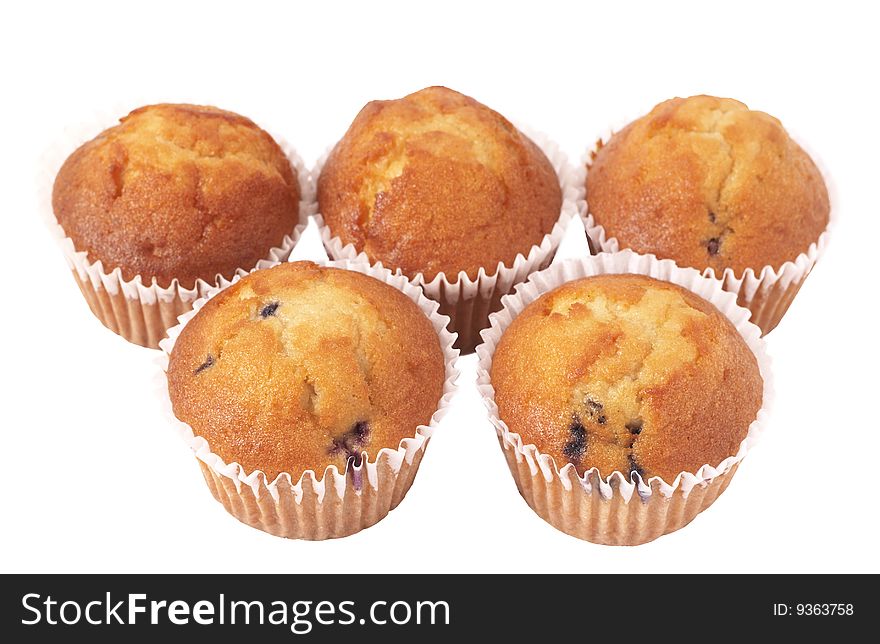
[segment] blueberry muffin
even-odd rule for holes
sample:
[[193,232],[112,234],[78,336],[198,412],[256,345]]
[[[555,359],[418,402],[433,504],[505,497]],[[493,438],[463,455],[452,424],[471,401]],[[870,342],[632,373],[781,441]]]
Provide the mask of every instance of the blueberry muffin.
[[164,104],[141,107],[76,150],[64,163],[55,180],[52,201],[57,220],[78,251],[86,251],[91,262],[101,260],[107,273],[118,267],[126,281],[140,275],[144,283],[167,287],[176,279],[183,288],[192,288],[198,278],[213,283],[218,274],[231,278],[237,268],[251,269],[293,231],[298,221],[300,189],[295,169],[274,139],[247,118],[212,107]]
[[502,116],[469,97],[443,87],[430,87],[398,100],[374,101],[365,106],[327,159],[318,181],[319,209],[330,232],[374,261],[413,277],[420,272],[428,282],[441,272],[453,283],[461,270],[474,279],[481,267],[493,275],[499,263],[511,265],[519,252],[526,256],[533,245],[539,244],[561,215],[562,193],[556,172],[541,150]]
[[211,451],[228,463],[237,462],[248,472],[260,469],[271,481],[282,471],[291,474],[295,482],[306,469],[321,475],[331,463],[342,472],[350,462],[360,466],[364,453],[373,459],[381,448],[396,449],[402,439],[415,435],[417,426],[428,423],[442,396],[445,366],[438,335],[418,306],[401,292],[369,276],[340,269],[320,267],[310,262],[295,262],[252,273],[213,298],[185,325],[170,355],[167,376],[173,413],[209,443]]
[[736,454],[762,404],[763,383],[756,358],[732,324],[713,305],[681,287],[640,275],[601,275],[566,283],[532,302],[505,330],[492,359],[491,374],[499,416],[526,443],[553,457],[559,469],[571,462],[580,475],[596,467],[603,478],[615,472],[645,480],[659,476],[670,485],[681,471],[696,473],[705,463],[713,466]]
[[777,269],[807,251],[829,224],[830,207],[828,193],[822,177],[814,162],[791,138],[778,120],[732,99],[696,96],[670,99],[656,106],[649,114],[629,124],[598,149],[589,165],[586,185],[589,210],[597,224],[622,247],[650,254],[701,270],[713,268],[718,276],[728,267],[738,276],[751,267],[757,275],[766,265]]

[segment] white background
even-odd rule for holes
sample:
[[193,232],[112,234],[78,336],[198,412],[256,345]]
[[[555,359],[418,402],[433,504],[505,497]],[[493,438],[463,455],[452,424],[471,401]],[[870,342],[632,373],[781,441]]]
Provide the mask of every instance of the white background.
[[[880,571],[877,539],[878,390],[877,284],[878,228],[877,20],[837,2],[818,10],[803,3],[726,3],[713,11],[708,3],[603,4],[601,10],[543,1],[527,5],[466,2],[337,5],[315,1],[312,9],[257,2],[13,4],[0,20],[3,235],[2,396],[0,569],[4,571],[615,571]],[[646,111],[664,98],[702,93],[734,97],[777,116],[819,155],[838,185],[837,224],[829,248],[768,344],[775,365],[776,403],[765,438],[747,457],[725,495],[687,528],[645,546],[618,549],[580,542],[543,523],[520,498],[472,386],[474,359],[463,360],[464,386],[453,412],[435,434],[414,485],[403,504],[375,527],[342,540],[313,543],[278,539],[236,522],[211,498],[193,457],[160,414],[155,387],[157,353],[125,343],[93,319],[44,223],[36,191],[49,189],[41,177],[41,155],[70,127],[104,111],[161,101],[208,103],[243,113],[294,143],[309,164],[341,135],[365,101],[394,98],[431,84],[445,84],[477,98],[514,120],[547,132],[574,159],[610,125]],[[318,246],[311,230],[306,255]]]

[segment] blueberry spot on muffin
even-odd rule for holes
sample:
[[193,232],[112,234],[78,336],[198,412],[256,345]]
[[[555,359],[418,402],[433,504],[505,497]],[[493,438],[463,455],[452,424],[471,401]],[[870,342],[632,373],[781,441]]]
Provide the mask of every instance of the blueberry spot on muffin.
[[718,254],[720,247],[720,242],[719,238],[713,238],[707,241],[707,250],[709,254],[713,256]]
[[279,302],[271,302],[263,306],[259,313],[260,317],[264,319],[274,316],[280,304]]
[[586,442],[587,433],[586,429],[577,416],[576,415],[572,417],[572,422],[569,428],[572,437],[581,442]]
[[584,403],[586,407],[586,416],[587,420],[596,422],[601,425],[605,425],[607,421],[607,418],[605,414],[601,413],[604,407],[604,405],[591,396],[587,395],[584,399]]
[[350,432],[354,437],[361,441],[365,441],[369,431],[368,423],[365,421],[359,421],[351,428]]
[[344,455],[347,461],[353,461],[353,465],[356,467],[361,465],[363,448],[369,443],[369,424],[365,421],[359,421],[354,424],[350,430],[337,437],[332,439],[332,443],[328,452],[331,456]]
[[562,451],[564,456],[571,461],[579,461],[583,456],[585,450],[584,445],[573,440],[569,440],[565,444]]
[[633,435],[637,435],[641,433],[643,425],[643,419],[635,419],[630,421],[625,424],[625,428]]
[[579,461],[584,455],[586,451],[587,439],[587,430],[576,415],[572,417],[572,422],[569,427],[570,437],[565,443],[562,450],[564,456],[571,461]]
[[194,371],[194,376],[209,368],[214,365],[215,359],[212,354],[208,354],[204,362]]
[[714,212],[710,211],[708,213],[708,218],[711,223],[715,223],[716,221],[716,215]]
[[628,457],[630,469],[630,478],[634,474],[638,474],[644,481],[645,475],[644,471],[637,462],[635,456],[630,453]]

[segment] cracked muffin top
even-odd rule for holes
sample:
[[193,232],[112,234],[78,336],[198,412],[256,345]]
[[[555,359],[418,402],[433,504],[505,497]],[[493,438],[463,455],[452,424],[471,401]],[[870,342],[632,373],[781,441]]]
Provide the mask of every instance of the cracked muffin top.
[[500,261],[510,266],[519,252],[525,255],[549,233],[559,216],[563,197],[556,172],[541,150],[502,116],[469,97],[443,87],[431,87],[397,100],[368,102],[327,159],[318,181],[318,199],[321,213],[332,234],[366,254],[370,260],[412,276],[420,272],[430,281],[441,271],[454,283],[462,270],[475,279],[481,266],[492,275]]
[[346,270],[320,267],[310,262],[296,262],[254,272],[215,296],[185,325],[170,355],[167,377],[174,414],[208,442],[212,451],[228,463],[236,461],[249,473],[259,468],[271,480],[284,471],[295,480],[308,468],[320,477],[328,465],[335,464],[342,473],[350,459],[359,464],[365,450],[373,459],[382,447],[396,449],[403,438],[415,436],[417,425],[428,423],[442,396],[445,366],[438,335],[417,305],[400,291],[372,277]]
[[147,285],[155,278],[160,287],[168,287],[175,278],[186,288],[192,288],[198,277],[212,283],[218,273],[230,279],[237,268],[251,269],[292,232],[298,220],[300,189],[295,171],[277,142],[247,118],[212,107],[163,104],[139,108],[76,150],[64,163],[55,180],[52,205],[58,222],[79,251],[87,251],[90,261],[102,260],[107,273],[118,267],[127,281],[139,274]]
[[757,273],[765,266],[777,268],[806,251],[828,226],[830,209],[828,194],[822,176],[809,156],[791,139],[778,120],[734,100],[704,96],[669,99],[616,134],[596,152],[589,168],[586,185],[589,209],[594,218],[621,246],[700,269],[713,268],[717,274],[730,267],[738,277],[749,267]]
[[560,469],[570,461],[580,475],[595,467],[604,479],[617,470],[628,479],[637,472],[645,481],[657,475],[669,484],[683,471],[695,473],[703,464],[714,466],[736,453],[762,403],[763,384],[756,358],[730,321],[709,303],[681,287],[640,275],[604,275],[572,281],[547,293],[529,305],[506,329],[494,354],[490,373],[500,417],[526,444],[534,444],[541,453],[551,455]]

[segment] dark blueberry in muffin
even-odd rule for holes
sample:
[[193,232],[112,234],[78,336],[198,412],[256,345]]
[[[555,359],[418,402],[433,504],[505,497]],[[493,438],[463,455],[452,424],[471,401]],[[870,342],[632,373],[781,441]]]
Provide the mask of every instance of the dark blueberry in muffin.
[[194,372],[194,374],[198,374],[214,365],[215,360],[212,354],[208,354],[205,360]]
[[586,451],[587,437],[587,431],[577,416],[574,416],[569,429],[570,437],[563,447],[563,453],[568,459],[573,461],[581,459]]
[[365,421],[358,421],[353,425],[351,429],[340,436],[333,439],[329,452],[332,455],[344,454],[348,460],[353,461],[354,466],[360,466],[362,458],[362,449],[366,446],[369,441],[369,424]]
[[633,435],[638,435],[642,431],[643,423],[642,419],[637,419],[629,421],[625,424],[625,428]]
[[631,475],[637,474],[644,479],[645,477],[645,473],[643,469],[638,464],[634,455],[630,453],[629,457],[630,473],[631,479],[634,476]]
[[275,313],[280,305],[280,302],[272,302],[263,306],[259,313],[260,317],[264,319],[275,315]]

